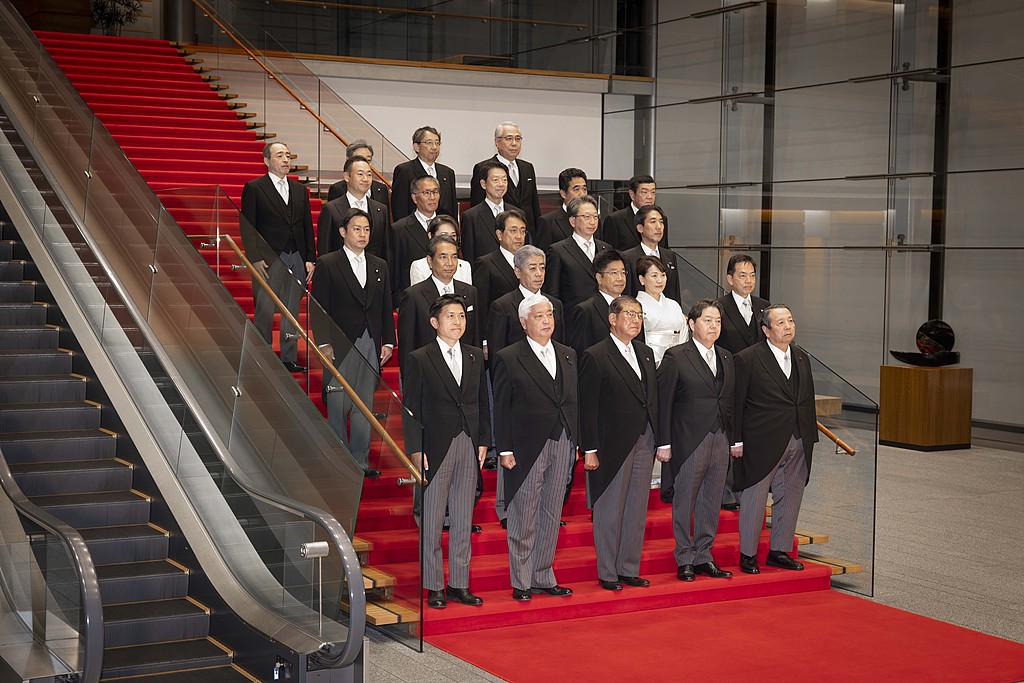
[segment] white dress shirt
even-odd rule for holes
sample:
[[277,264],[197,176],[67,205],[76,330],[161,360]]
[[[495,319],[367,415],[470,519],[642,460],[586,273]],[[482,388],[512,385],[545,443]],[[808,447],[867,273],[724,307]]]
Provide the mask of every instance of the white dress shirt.
[[642,372],[635,354],[632,344],[623,344],[614,334],[610,335],[613,342],[628,363],[637,375],[638,379],[642,379]]
[[492,214],[496,217],[500,213],[504,211],[505,209],[503,201],[501,203],[497,204],[492,203],[489,198],[485,198],[485,202],[491,210]]
[[430,278],[434,283],[438,290],[441,294],[448,293],[455,293],[454,282],[454,278],[450,283],[446,284],[442,282],[432,274],[431,274]]
[[429,176],[436,179],[438,178],[436,170],[436,166],[433,164],[429,165],[425,163],[421,158],[419,160],[425,171]]
[[735,291],[731,292],[738,309],[748,325],[753,314],[752,307],[752,303],[749,296],[745,298],[741,297]]
[[706,347],[695,339],[693,339],[693,342],[700,354],[711,371],[713,375],[717,376],[717,353],[713,346],[710,348]]
[[361,199],[356,198],[351,192],[346,192],[346,197],[349,204],[350,208],[357,208],[368,213],[368,205],[366,195]]
[[541,363],[547,370],[552,379],[556,378],[557,371],[556,367],[557,363],[555,356],[555,349],[549,340],[548,344],[543,346],[528,336],[526,338],[529,345]]
[[575,232],[573,232],[572,236],[580,248],[589,259],[593,261],[596,254],[596,245],[593,238],[586,240]]
[[361,287],[365,288],[366,284],[366,262],[365,253],[361,252],[357,254],[351,250],[347,246],[343,246],[343,250],[346,254],[348,258],[353,271]]
[[417,210],[413,214],[419,222],[426,233],[429,221],[436,217],[436,212],[430,216],[426,217]]
[[505,166],[510,180],[512,184],[518,187],[519,183],[518,167],[514,160],[507,160],[499,154],[496,156],[498,161]]
[[449,367],[457,384],[461,385],[462,373],[462,358],[460,342],[457,340],[454,345],[449,347],[447,343],[438,336],[436,340],[445,361]]
[[289,187],[287,177],[280,178],[272,173],[267,173],[278,193],[287,205],[289,201]]
[[783,373],[788,379],[790,376],[792,365],[792,345],[785,351],[778,348],[769,341],[766,341],[770,350],[771,350],[776,358]]

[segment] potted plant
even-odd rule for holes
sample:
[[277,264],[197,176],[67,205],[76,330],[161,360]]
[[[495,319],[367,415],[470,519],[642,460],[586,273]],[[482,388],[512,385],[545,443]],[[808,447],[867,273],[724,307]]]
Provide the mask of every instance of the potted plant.
[[135,22],[142,12],[142,4],[137,0],[92,0],[91,7],[92,22],[94,26],[102,29],[105,35],[120,35],[122,28]]

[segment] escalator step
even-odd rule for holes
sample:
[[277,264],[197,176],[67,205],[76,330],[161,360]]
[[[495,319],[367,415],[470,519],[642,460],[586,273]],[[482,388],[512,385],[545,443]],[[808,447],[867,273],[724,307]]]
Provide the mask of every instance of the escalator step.
[[96,460],[64,461],[13,464],[10,468],[23,492],[28,496],[56,495],[60,494],[123,490],[131,488],[133,480],[133,470],[129,464],[123,461],[114,459],[94,459]]
[[0,447],[9,463],[36,462],[62,460],[74,460],[108,458],[114,457],[117,444],[117,436],[111,432],[100,429],[87,429],[85,430],[66,430],[46,432],[0,432]]
[[195,639],[186,641],[108,648],[104,650],[102,679],[160,673],[185,671],[192,669],[227,666],[231,663],[232,655],[210,639]]
[[223,666],[198,670],[173,672],[160,674],[113,679],[100,679],[104,681],[115,680],[119,683],[195,683],[199,681],[203,683],[259,683],[259,679],[245,673],[236,666]]
[[0,403],[17,402],[25,403],[32,402],[51,402],[61,400],[73,400],[80,401],[85,399],[88,382],[84,376],[69,374],[59,375],[17,375],[0,377]]
[[[20,281],[16,282],[0,281],[0,302],[8,303],[23,302],[32,302],[35,297],[35,289],[36,283],[31,281]],[[9,258],[4,258],[0,254],[0,260],[9,260]]]
[[65,374],[72,372],[72,352],[61,349],[0,349],[0,376],[32,374]]
[[133,491],[118,491],[114,492],[85,493],[62,495],[37,496],[30,498],[33,502],[73,527],[88,527],[144,524],[149,520],[150,510],[150,500],[140,493]]
[[[41,325],[45,323],[47,318],[47,308],[45,304],[35,302],[29,303],[0,303],[0,326],[23,325]],[[0,264],[1,270],[4,264]]]
[[42,403],[12,403],[0,404],[0,432],[25,432],[99,428],[102,415],[102,405],[89,401],[62,401]]
[[166,560],[135,562],[117,564],[97,565],[96,570],[102,598],[104,603],[122,603],[183,598],[188,593],[188,574],[180,567]]
[[24,279],[25,267],[26,262],[22,260],[0,260],[0,280],[7,281],[19,281]]
[[182,598],[158,601],[105,605],[103,609],[105,645],[109,647],[194,639],[207,637],[209,633],[209,613],[194,601]]
[[165,558],[168,552],[168,538],[165,532],[149,524],[85,528],[79,530],[87,544],[95,564],[100,564],[153,560]]
[[58,327],[50,325],[18,325],[5,325],[0,328],[0,349],[7,350],[50,349],[56,349],[59,343],[59,337],[60,331]]

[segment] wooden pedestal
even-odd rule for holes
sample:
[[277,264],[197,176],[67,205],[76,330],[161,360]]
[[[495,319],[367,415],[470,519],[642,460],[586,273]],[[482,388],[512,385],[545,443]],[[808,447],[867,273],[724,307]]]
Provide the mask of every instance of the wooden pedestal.
[[879,442],[884,445],[927,451],[971,448],[971,433],[973,368],[953,367],[923,367],[882,365],[880,371],[880,397]]

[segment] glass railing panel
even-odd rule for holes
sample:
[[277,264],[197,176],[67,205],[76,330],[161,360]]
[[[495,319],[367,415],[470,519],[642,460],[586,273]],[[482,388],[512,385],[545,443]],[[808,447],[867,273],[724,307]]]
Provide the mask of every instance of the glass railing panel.
[[[810,354],[814,380],[819,424],[837,437],[842,445],[834,442],[819,428],[819,442],[815,445],[810,480],[805,490],[797,529],[826,535],[829,541],[820,547],[816,544],[801,548],[801,556],[834,566],[833,585],[868,596],[873,595],[874,569],[878,419],[878,404]],[[844,446],[855,453],[848,453]],[[841,567],[844,573],[836,573]]]

